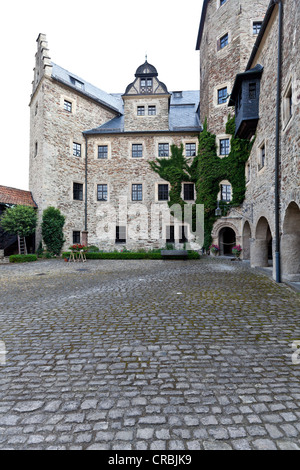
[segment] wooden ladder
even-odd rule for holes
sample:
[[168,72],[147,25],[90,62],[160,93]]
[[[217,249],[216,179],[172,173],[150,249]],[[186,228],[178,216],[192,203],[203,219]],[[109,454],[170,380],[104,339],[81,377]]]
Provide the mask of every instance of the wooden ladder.
[[18,244],[19,254],[27,254],[26,240],[25,237],[22,237],[18,236]]

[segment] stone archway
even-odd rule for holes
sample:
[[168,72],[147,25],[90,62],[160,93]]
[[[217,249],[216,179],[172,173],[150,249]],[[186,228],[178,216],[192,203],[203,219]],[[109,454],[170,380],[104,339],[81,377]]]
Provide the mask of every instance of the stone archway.
[[232,249],[236,244],[236,234],[234,230],[230,227],[225,226],[221,229],[219,233],[219,237],[220,255],[228,255],[228,256],[232,255]]
[[256,228],[255,237],[253,244],[253,249],[251,249],[251,266],[255,267],[266,267],[272,265],[272,258],[273,260],[272,251],[272,236],[269,224],[267,219],[263,215],[258,221]]
[[300,281],[300,211],[299,207],[295,202],[291,202],[287,208],[284,219],[283,226],[283,234],[282,234],[280,250],[281,254],[281,267],[283,280]]
[[251,230],[250,225],[248,221],[246,221],[243,228],[242,243],[242,247],[243,251],[242,252],[242,256],[244,260],[249,260],[250,258],[250,248]]

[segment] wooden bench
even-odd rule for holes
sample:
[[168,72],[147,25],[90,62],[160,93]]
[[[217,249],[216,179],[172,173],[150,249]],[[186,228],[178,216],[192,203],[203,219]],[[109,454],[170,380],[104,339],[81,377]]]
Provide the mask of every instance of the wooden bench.
[[188,259],[188,251],[186,250],[161,250],[161,255],[163,258],[164,259],[184,259],[184,260]]

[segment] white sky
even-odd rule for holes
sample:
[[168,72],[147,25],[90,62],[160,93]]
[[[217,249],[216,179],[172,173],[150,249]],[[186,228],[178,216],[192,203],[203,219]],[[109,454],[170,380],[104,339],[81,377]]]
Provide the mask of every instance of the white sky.
[[199,89],[199,52],[195,50],[203,0],[153,0],[144,2],[140,0],[59,0],[52,0],[46,3],[39,0],[17,0],[13,2],[4,2],[1,9],[2,25],[0,29],[1,65],[0,83],[2,92],[1,101],[1,151],[0,184],[27,190],[29,175],[29,104],[38,33],[44,33],[47,37],[51,60],[57,64],[109,93],[123,93],[127,85],[133,81],[135,72],[138,66],[144,63],[146,53],[149,62],[156,67],[161,81],[165,83],[169,91]]

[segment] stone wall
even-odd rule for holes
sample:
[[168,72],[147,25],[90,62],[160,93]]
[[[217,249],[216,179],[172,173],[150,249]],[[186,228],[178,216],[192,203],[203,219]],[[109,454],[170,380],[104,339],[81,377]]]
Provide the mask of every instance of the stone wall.
[[[253,45],[257,36],[253,34],[253,21],[262,21],[270,0],[245,0],[241,1],[233,0],[227,0],[225,4],[221,6],[219,0],[210,0],[208,2],[200,49],[200,117],[202,124],[207,117],[208,123],[208,130],[217,135],[225,133],[225,126],[229,111],[226,103],[222,104],[217,104],[217,90],[226,86],[229,95],[237,73],[244,71]],[[228,45],[220,49],[219,41],[228,32]]]

